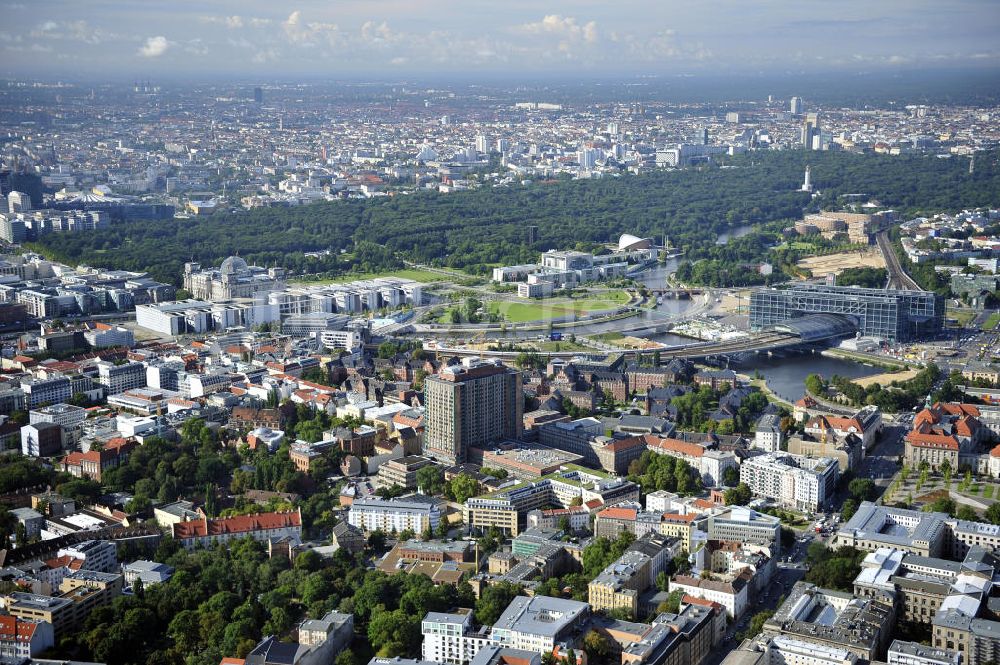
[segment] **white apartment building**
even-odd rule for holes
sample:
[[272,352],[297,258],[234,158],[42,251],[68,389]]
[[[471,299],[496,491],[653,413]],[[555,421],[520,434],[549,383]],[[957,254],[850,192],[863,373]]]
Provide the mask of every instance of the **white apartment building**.
[[30,409],[44,403],[54,404],[67,402],[72,395],[70,380],[62,375],[45,379],[22,380],[20,387],[23,392],[26,406]]
[[773,453],[781,450],[782,437],[782,433],[780,425],[780,418],[774,414],[766,414],[758,420],[755,431],[755,435],[752,447]]
[[130,362],[118,366],[109,362],[101,361],[96,364],[98,371],[97,382],[105,386],[109,394],[115,394],[137,388],[142,388],[146,386],[146,367],[141,363]]
[[465,665],[473,659],[482,647],[489,644],[488,631],[473,632],[473,614],[471,610],[460,610],[453,613],[429,612],[422,621],[421,628],[423,637],[422,648],[422,659],[427,661],[452,665]]
[[767,665],[854,665],[857,661],[857,656],[846,649],[815,643],[780,635],[772,638],[767,648]]
[[797,510],[814,511],[823,507],[834,491],[839,472],[839,462],[830,458],[810,458],[782,453],[769,453],[748,459],[740,466],[740,481],[748,485],[754,495],[771,499],[783,506]]
[[130,330],[121,326],[109,326],[105,324],[97,324],[95,327],[84,332],[84,337],[88,344],[96,348],[103,348],[120,346],[131,347],[135,345],[134,333]]
[[82,561],[81,569],[85,570],[110,573],[117,572],[118,566],[116,544],[110,541],[98,540],[90,540],[81,542],[58,550],[57,557],[68,556]]
[[741,577],[737,577],[730,582],[703,579],[682,575],[678,575],[668,583],[670,592],[678,590],[690,596],[716,602],[725,607],[728,615],[734,620],[738,620],[746,610],[749,604],[748,593],[748,586]]
[[29,412],[29,424],[48,423],[52,423],[60,425],[66,428],[70,428],[86,420],[87,412],[84,408],[63,403],[59,403],[37,409],[34,409]]
[[887,665],[959,665],[961,658],[961,652],[928,646],[919,643],[894,640],[887,651]]
[[179,383],[180,391],[184,397],[189,398],[203,397],[212,393],[227,390],[230,386],[232,382],[231,378],[226,374],[203,374],[187,373]]
[[351,525],[369,532],[380,530],[385,533],[400,532],[409,529],[416,533],[422,533],[426,528],[436,529],[441,518],[438,506],[430,499],[421,495],[413,495],[409,497],[393,499],[384,499],[369,497],[354,500],[350,508],[348,520]]

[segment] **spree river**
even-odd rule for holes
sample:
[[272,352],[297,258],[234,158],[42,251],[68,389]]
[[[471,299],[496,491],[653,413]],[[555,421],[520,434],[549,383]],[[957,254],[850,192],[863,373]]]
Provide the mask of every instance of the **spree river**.
[[793,402],[801,398],[805,394],[804,384],[805,378],[812,373],[817,373],[829,380],[834,374],[850,378],[857,378],[874,375],[884,371],[877,368],[848,360],[824,356],[817,353],[803,353],[781,358],[761,355],[741,364],[735,368],[739,373],[753,375],[757,370],[765,378],[770,389],[783,398]]

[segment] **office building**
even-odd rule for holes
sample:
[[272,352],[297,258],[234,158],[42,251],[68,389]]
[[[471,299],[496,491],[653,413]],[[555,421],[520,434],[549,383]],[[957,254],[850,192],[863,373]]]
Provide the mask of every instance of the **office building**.
[[800,115],[803,111],[803,103],[800,97],[795,96],[791,98],[789,106],[790,113],[793,115]]
[[509,439],[517,439],[521,434],[523,426],[523,394],[520,372],[506,367],[496,361],[489,362],[466,359],[461,366],[448,367],[425,381],[424,391],[427,408],[425,438],[425,453],[451,464],[466,462],[468,448],[485,448],[490,444]]
[[499,646],[539,653],[546,653],[567,642],[571,636],[585,625],[590,609],[587,603],[544,596],[527,597],[523,596],[516,596],[493,626],[491,641]]
[[874,551],[880,548],[893,548],[927,557],[941,557],[948,534],[947,513],[925,512],[878,505],[866,501],[861,504],[855,513],[837,532],[833,542],[834,546],[850,546],[869,551]]
[[890,599],[855,598],[852,594],[824,589],[807,582],[797,582],[785,601],[764,625],[764,634],[789,637],[831,648],[843,648],[854,654],[859,660],[876,661],[886,652],[896,620],[895,609]]
[[621,478],[611,478],[602,472],[570,465],[560,471],[533,482],[523,482],[483,496],[468,498],[463,507],[463,522],[469,527],[486,530],[495,527],[513,536],[518,535],[526,523],[528,512],[552,506],[567,508],[574,504],[586,505],[593,500],[609,506],[639,499],[639,488],[635,483]]
[[944,298],[932,292],[810,285],[798,285],[785,289],[756,289],[751,293],[750,312],[750,327],[755,331],[791,323],[796,319],[811,314],[836,314],[852,327],[864,335],[877,337],[895,343],[936,336],[942,330],[944,311]]
[[707,531],[709,540],[737,542],[780,548],[781,523],[779,518],[755,511],[747,507],[739,506],[731,506],[720,512],[712,512],[707,519]]

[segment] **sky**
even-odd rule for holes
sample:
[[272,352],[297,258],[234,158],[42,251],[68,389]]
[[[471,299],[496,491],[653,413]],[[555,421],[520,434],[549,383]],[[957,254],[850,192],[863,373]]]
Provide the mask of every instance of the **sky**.
[[535,77],[547,75],[648,75],[751,72],[764,73],[939,67],[1000,66],[1000,4],[997,0],[619,0],[289,0],[285,2],[250,0],[0,0],[0,74],[11,77],[238,76],[249,78],[312,76],[347,77],[482,74]]

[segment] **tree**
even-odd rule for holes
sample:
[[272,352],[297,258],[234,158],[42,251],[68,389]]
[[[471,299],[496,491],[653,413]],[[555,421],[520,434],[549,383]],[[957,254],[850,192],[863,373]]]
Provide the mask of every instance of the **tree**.
[[826,388],[825,384],[821,376],[817,374],[809,374],[805,380],[805,387],[809,393],[822,396],[825,392]]
[[482,592],[475,608],[475,621],[481,625],[493,625],[514,598],[520,594],[520,587],[508,582],[503,582],[487,586]]
[[419,650],[421,636],[420,631],[420,622],[422,618],[411,615],[401,609],[390,612],[376,609],[368,625],[367,635],[370,644],[378,646],[377,655],[381,657],[390,657],[402,656]]
[[675,614],[679,613],[680,609],[680,604],[683,596],[683,592],[679,590],[676,590],[669,593],[665,602],[666,607],[666,611]]
[[384,532],[380,530],[375,530],[368,536],[368,547],[377,552],[383,550],[385,547],[386,536]]
[[774,610],[764,610],[752,616],[747,629],[743,636],[743,639],[752,639],[761,633],[764,625],[774,614]]
[[985,519],[992,524],[1000,524],[1000,503],[993,503],[985,510],[984,515]]
[[435,464],[429,464],[418,469],[416,473],[416,479],[418,487],[424,494],[431,495],[439,494],[443,488],[443,469]]
[[853,498],[847,498],[841,508],[841,517],[846,523],[855,513],[859,506],[857,500]]
[[956,517],[961,520],[974,521],[978,521],[979,518],[975,510],[970,506],[962,504],[958,509],[956,513]]
[[722,475],[722,479],[723,485],[730,487],[734,487],[738,485],[739,481],[739,471],[734,465],[726,468]]
[[856,478],[851,480],[848,486],[848,491],[858,503],[871,500],[873,498],[875,490],[875,485],[872,480],[864,478]]
[[583,647],[588,656],[589,660],[597,665],[606,662],[611,652],[610,646],[606,638],[601,634],[591,629],[584,637],[583,643]]
[[746,483],[739,483],[736,487],[728,489],[724,492],[724,497],[726,505],[745,505],[749,503],[752,498],[752,493],[749,487]]
[[476,495],[479,490],[479,482],[472,476],[463,472],[454,477],[448,484],[448,494],[458,503],[463,503],[469,498]]

